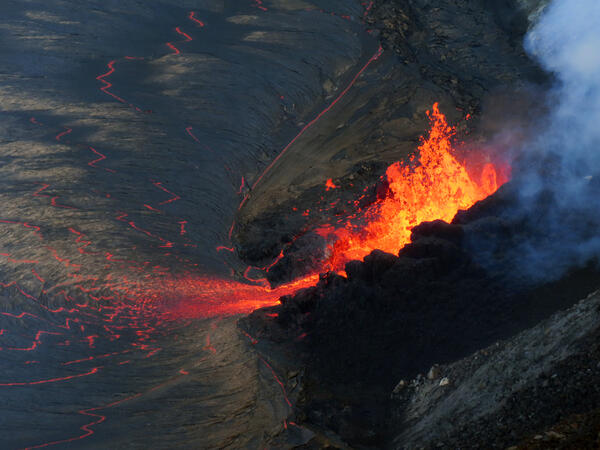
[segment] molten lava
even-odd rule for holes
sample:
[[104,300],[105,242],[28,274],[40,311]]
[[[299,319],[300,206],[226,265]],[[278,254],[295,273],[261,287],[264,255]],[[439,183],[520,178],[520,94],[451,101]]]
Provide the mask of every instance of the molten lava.
[[428,114],[431,124],[431,130],[427,139],[420,144],[418,161],[413,155],[409,164],[397,162],[388,167],[385,177],[389,187],[385,198],[379,199],[361,214],[361,223],[347,221],[343,227],[334,230],[331,226],[323,227],[317,231],[331,242],[328,251],[329,256],[323,269],[341,270],[349,260],[361,260],[373,250],[377,249],[396,254],[399,249],[410,242],[411,229],[422,222],[439,219],[450,222],[459,210],[467,209],[477,202],[492,194],[504,183],[508,181],[507,170],[501,170],[488,161],[479,170],[467,169],[468,164],[459,162],[452,147],[452,139],[455,134],[455,129],[447,124],[446,118],[440,111],[437,102]]
[[293,294],[300,289],[313,286],[319,281],[319,274],[310,275],[272,289],[265,285],[259,285],[209,276],[184,278],[171,281],[163,280],[163,287],[168,286],[168,291],[172,294],[172,298],[167,298],[163,295],[158,299],[156,299],[156,303],[165,302],[164,318],[192,318],[222,316],[249,313],[257,309],[278,304],[280,297]]
[[337,189],[338,187],[333,182],[331,178],[326,181],[326,190],[329,191],[331,189]]

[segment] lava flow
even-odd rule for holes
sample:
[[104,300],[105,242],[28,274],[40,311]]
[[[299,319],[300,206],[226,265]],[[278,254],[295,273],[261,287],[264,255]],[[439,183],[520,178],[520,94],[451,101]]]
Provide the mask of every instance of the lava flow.
[[474,204],[492,194],[508,180],[509,169],[487,162],[477,169],[473,160],[462,163],[458,160],[452,145],[452,139],[456,132],[454,128],[448,125],[436,102],[428,113],[431,124],[431,130],[427,139],[423,139],[419,149],[418,161],[413,154],[409,164],[397,162],[389,166],[383,179],[389,186],[385,195],[359,214],[356,220],[349,220],[341,227],[324,226],[316,231],[331,242],[328,249],[328,258],[324,265],[325,270],[342,270],[347,261],[360,260],[376,248],[395,254],[399,249],[409,242],[412,228],[423,222],[437,220],[451,221],[458,211],[470,208]]

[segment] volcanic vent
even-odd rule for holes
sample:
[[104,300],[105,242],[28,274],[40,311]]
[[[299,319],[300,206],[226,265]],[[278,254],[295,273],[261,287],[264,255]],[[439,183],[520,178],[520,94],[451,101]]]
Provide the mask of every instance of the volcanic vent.
[[[431,128],[427,137],[421,138],[421,144],[407,162],[396,162],[388,167],[375,188],[366,187],[365,191],[372,190],[371,199],[364,193],[360,199],[347,202],[351,209],[344,215],[335,217],[325,224],[312,229],[306,228],[289,246],[290,251],[282,250],[281,255],[266,270],[267,279],[276,283],[300,273],[317,274],[331,271],[343,273],[345,264],[352,260],[361,260],[375,249],[391,253],[395,253],[410,241],[411,232],[414,227],[423,222],[435,220],[451,221],[458,211],[470,208],[474,204],[492,194],[509,179],[510,169],[508,163],[496,157],[491,163],[492,155],[480,153],[464,153],[460,156],[452,144],[457,130],[449,125],[436,102],[427,114]],[[312,251],[316,254],[307,258],[300,256]],[[334,185],[329,179],[326,184],[327,191]],[[301,246],[303,242],[311,243],[308,249]],[[301,267],[302,261],[307,263],[305,267]]]

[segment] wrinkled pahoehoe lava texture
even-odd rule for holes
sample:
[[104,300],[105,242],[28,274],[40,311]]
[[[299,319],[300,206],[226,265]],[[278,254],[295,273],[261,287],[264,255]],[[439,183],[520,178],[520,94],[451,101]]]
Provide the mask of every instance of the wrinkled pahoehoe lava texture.
[[[216,248],[230,246],[228,232],[243,194],[245,180],[252,183],[315,110],[322,109],[329,95],[353,78],[378,49],[377,39],[368,35],[361,21],[365,7],[358,1],[274,1],[188,0],[112,1],[88,0],[0,1],[0,204],[0,374],[0,447],[11,448],[70,442],[74,445],[104,447],[148,445],[149,430],[155,447],[258,447],[278,433],[285,442],[289,408],[271,372],[251,351],[231,320],[193,320],[197,313],[211,316],[224,300],[214,290],[213,280],[242,284],[245,266],[233,253]],[[205,295],[203,302],[192,302],[194,292]],[[207,282],[187,283],[200,277]]]

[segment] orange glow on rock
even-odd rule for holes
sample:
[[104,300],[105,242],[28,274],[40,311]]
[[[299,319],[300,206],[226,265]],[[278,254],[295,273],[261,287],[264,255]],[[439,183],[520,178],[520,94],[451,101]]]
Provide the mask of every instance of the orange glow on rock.
[[328,191],[331,189],[336,189],[340,187],[336,185],[335,184],[330,177],[326,182],[326,190]]

